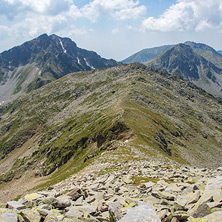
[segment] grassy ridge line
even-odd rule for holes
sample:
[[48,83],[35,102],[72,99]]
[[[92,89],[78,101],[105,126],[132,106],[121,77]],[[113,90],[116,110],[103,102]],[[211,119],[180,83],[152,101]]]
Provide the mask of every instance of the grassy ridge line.
[[[189,83],[185,82],[180,78],[148,70],[145,66],[137,64],[131,64],[108,69],[90,71],[71,74],[42,88],[7,106],[1,108],[1,119],[0,123],[1,131],[1,154],[7,158],[5,152],[12,148],[11,144],[14,144],[16,149],[38,134],[35,151],[23,159],[19,157],[13,168],[7,172],[13,179],[12,170],[15,175],[31,168],[39,171],[39,175],[46,175],[54,172],[47,182],[48,185],[64,179],[96,160],[101,161],[101,155],[104,151],[110,153],[109,149],[116,148],[116,155],[120,157],[106,160],[116,163],[121,160],[125,161],[124,155],[132,159],[145,158],[168,158],[181,163],[197,164],[203,166],[216,166],[221,156],[221,120],[220,113],[222,109],[216,99]],[[121,141],[127,138],[130,131],[134,135],[129,144],[122,145]],[[7,173],[1,178],[7,181]],[[27,149],[34,147],[31,142]],[[17,133],[22,131],[23,135]]]

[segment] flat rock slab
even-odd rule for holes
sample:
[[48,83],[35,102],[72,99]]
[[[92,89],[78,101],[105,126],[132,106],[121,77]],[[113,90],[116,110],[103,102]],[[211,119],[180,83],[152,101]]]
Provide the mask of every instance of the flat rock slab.
[[119,220],[119,222],[143,222],[147,221],[152,222],[161,222],[160,218],[158,217],[156,213],[152,208],[151,206],[143,204],[142,204],[138,206],[133,208],[129,208],[127,211],[127,213],[124,217]]
[[25,221],[30,222],[40,222],[41,218],[41,217],[38,211],[27,209],[23,210],[22,210],[20,214],[21,214],[21,215],[24,219]]
[[16,209],[19,210],[24,209],[27,207],[25,205],[17,201],[11,201],[7,202],[7,207],[11,209]]
[[213,196],[213,200],[216,202],[221,202],[222,200],[222,176],[218,176],[218,177],[210,179],[209,179],[205,189],[205,191],[208,195],[209,193]]
[[213,213],[212,213],[206,216],[201,218],[196,218],[188,221],[191,222],[221,222],[222,220],[222,211],[218,211]]
[[44,196],[40,194],[36,193],[33,193],[25,195],[24,199],[28,201],[34,201],[38,199],[44,198]]
[[0,208],[0,222],[17,222],[18,220],[18,216],[16,212],[10,209],[6,209]]

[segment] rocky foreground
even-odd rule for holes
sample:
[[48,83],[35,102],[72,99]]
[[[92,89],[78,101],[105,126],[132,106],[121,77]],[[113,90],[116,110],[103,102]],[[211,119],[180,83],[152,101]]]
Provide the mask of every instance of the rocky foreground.
[[9,222],[44,222],[94,221],[117,221],[124,222],[129,221],[146,222],[159,222],[198,221],[205,222],[222,221],[222,168],[212,170],[204,168],[200,169],[188,166],[160,162],[140,161],[141,162],[134,161],[121,164],[110,165],[111,172],[104,172],[99,174],[95,171],[91,171],[80,173],[75,176],[48,188],[47,190],[29,194],[27,194],[16,201],[10,201],[5,204],[0,204],[0,221]]

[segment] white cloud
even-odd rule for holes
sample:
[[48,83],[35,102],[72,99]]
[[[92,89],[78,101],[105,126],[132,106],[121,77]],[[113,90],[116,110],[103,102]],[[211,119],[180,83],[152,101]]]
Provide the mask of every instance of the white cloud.
[[0,26],[0,40],[5,39],[7,37],[8,37],[9,28],[7,26],[1,25]]
[[78,36],[76,35],[80,36],[86,34],[88,31],[86,29],[82,28],[78,28],[74,25],[71,25],[69,26],[64,29],[63,29],[57,33],[58,35],[63,36],[69,37],[72,38],[74,36]]
[[[40,0],[36,1],[32,0],[1,0],[3,1],[0,5],[0,15],[5,24],[0,27],[1,40],[7,38],[7,36],[11,37],[15,37],[18,39],[27,39],[35,37],[43,33],[59,33],[63,31],[61,30],[66,30],[68,34],[71,33],[80,35],[86,32],[82,29],[79,29],[74,26],[73,21],[77,18],[81,16],[78,8],[74,5],[72,0]],[[11,20],[8,23],[4,18]],[[2,35],[1,33],[4,33],[4,29],[7,34]]]
[[204,30],[208,28],[214,28],[218,29],[222,20],[222,1],[220,0],[177,0],[177,3],[169,7],[159,18],[149,17],[144,20],[142,24],[143,31],[144,30],[167,31],[191,31],[195,30],[196,31],[200,31]]
[[114,17],[121,20],[132,19],[136,19],[142,15],[145,14],[146,10],[146,7],[144,6],[137,6],[139,7],[132,8],[122,9],[114,13]]
[[46,15],[56,15],[62,12],[67,11],[68,11],[72,4],[72,0],[21,0],[1,0],[0,8],[0,12],[1,14],[6,16],[10,19],[12,19],[16,16],[28,12],[33,12]]
[[111,33],[111,34],[115,34],[119,32],[119,28],[116,28],[112,30]]
[[[12,25],[13,26],[7,27],[7,30],[8,36],[19,38],[30,38],[35,37],[43,33],[48,33],[57,32],[62,29],[66,24],[67,21],[65,17],[60,15],[56,16],[49,16],[39,15],[38,17],[34,17],[34,18],[30,16],[23,21]],[[6,27],[3,28],[6,29]]]
[[146,12],[146,8],[144,5],[140,6],[139,5],[139,1],[129,0],[95,0],[84,6],[81,10],[82,16],[87,18],[91,20],[92,22],[96,22],[98,18],[101,14],[110,15],[116,19],[124,20],[127,19],[135,19],[142,15]]

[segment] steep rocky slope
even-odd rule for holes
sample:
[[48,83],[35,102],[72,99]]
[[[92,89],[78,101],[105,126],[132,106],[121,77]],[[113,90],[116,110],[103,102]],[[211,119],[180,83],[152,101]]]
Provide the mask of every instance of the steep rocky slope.
[[222,56],[218,53],[212,48],[204,44],[197,43],[191,42],[186,42],[183,44],[179,44],[171,48],[159,56],[158,56],[151,61],[146,64],[153,69],[160,70],[169,73],[175,74],[179,76],[188,81],[192,82],[199,87],[205,90],[213,95],[217,97],[222,98]]
[[[38,181],[44,187],[62,180],[96,161],[116,164],[134,160],[161,159],[167,161],[171,160],[184,164],[189,164],[201,167],[219,167],[221,163],[222,127],[222,107],[218,100],[192,84],[176,76],[150,70],[143,64],[128,64],[106,69],[74,73],[67,75],[8,104],[0,107],[0,159],[1,181],[0,188],[2,192],[12,185],[12,191],[3,193],[11,198],[33,186],[33,181]],[[13,188],[15,184],[18,189]]]
[[157,56],[158,56],[165,51],[172,47],[174,45],[166,45],[158,47],[144,49],[136,53],[125,59],[121,61],[123,64],[134,63],[138,62],[139,63],[144,63],[144,64],[151,60]]
[[62,38],[53,34],[49,36],[46,33],[37,38],[27,42],[19,46],[13,48],[0,54],[0,102],[17,97],[22,94],[38,88],[67,74],[73,72],[88,70],[99,68],[111,67],[119,64],[115,61],[102,58],[99,55],[92,51],[88,51],[77,47],[76,43],[68,38]]

